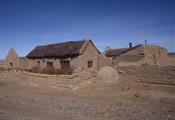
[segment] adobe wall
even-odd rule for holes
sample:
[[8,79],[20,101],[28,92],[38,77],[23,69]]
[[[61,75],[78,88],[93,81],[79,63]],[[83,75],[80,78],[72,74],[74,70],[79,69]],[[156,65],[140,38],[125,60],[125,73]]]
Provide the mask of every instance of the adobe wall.
[[159,66],[164,65],[165,65],[165,61],[167,58],[167,50],[164,48],[162,48],[158,46],[153,46],[145,45],[147,46],[142,46],[144,49],[145,56],[145,60],[150,64],[161,65]]
[[77,57],[72,59],[71,66],[76,69],[87,69],[88,67],[88,61],[93,61],[93,67],[89,69],[95,70],[96,71],[98,67],[98,56],[99,54],[95,47],[93,46],[91,42],[88,42],[88,44],[82,55],[81,55]]
[[107,66],[111,66],[113,64],[112,60],[108,57],[107,58],[104,54],[100,54],[98,58],[98,70],[102,68],[103,67]]
[[122,54],[114,59],[115,64],[119,64],[118,63],[122,65],[125,65],[126,62],[126,65],[133,65],[134,62],[134,65],[140,65],[144,64],[155,65],[163,66],[172,65],[174,63],[174,59],[175,57],[169,57],[167,54],[167,49],[163,48],[159,46],[147,45],[140,45],[140,46],[130,50],[123,54]]
[[0,68],[5,68],[5,60],[0,60]]
[[26,70],[28,69],[29,64],[29,60],[27,58],[23,57],[22,57],[20,58],[19,59],[19,69]]
[[166,65],[171,66],[171,65],[175,66],[175,56],[167,56],[167,58],[165,62],[166,62]]
[[[49,58],[46,58],[42,59],[28,59],[28,69],[30,69],[34,67],[39,67],[37,68],[43,69],[47,67],[47,62],[53,62],[53,66],[55,69],[59,69],[60,67],[60,59],[56,58],[52,58],[48,59]],[[40,65],[38,63],[39,61]]]

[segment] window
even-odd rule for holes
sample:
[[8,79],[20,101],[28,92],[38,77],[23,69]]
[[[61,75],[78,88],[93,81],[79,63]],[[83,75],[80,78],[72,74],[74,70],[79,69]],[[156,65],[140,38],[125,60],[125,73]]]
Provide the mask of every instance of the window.
[[38,59],[37,63],[37,67],[40,68],[40,61]]
[[47,62],[47,68],[53,68],[53,62]]
[[88,61],[88,68],[94,67],[93,66],[93,61]]
[[60,61],[61,67],[61,69],[70,68],[70,61],[68,60],[62,60]]
[[139,56],[144,57],[145,57],[145,54],[139,54]]

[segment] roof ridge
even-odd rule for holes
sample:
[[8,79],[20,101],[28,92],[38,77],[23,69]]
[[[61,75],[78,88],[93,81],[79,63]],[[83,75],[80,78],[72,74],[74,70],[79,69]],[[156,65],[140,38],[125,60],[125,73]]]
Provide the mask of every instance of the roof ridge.
[[43,45],[39,45],[35,47],[42,47],[55,45],[60,44],[72,43],[79,42],[83,41],[81,42],[86,41],[90,40],[91,39],[84,39],[80,40],[74,40],[62,42],[57,42]]

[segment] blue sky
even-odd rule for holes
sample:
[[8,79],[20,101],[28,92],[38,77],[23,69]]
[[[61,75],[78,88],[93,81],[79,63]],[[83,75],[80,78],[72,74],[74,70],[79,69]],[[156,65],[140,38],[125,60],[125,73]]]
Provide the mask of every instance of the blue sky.
[[134,45],[141,43],[143,43],[146,38],[149,44],[157,44],[162,46],[168,48],[169,51],[175,51],[175,0],[0,0],[0,59],[5,58],[8,51],[11,47],[15,48],[17,52],[20,56],[24,56],[32,49],[36,46],[44,44],[68,41],[73,40],[80,40],[85,38],[89,38],[93,40],[99,50],[103,51],[107,45],[113,48],[127,47],[129,42],[133,42]]

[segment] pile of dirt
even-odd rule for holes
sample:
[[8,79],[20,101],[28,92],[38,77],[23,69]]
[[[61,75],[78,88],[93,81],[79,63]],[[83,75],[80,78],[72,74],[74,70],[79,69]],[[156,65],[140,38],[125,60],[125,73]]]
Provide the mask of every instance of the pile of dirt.
[[97,81],[100,82],[109,83],[116,82],[118,79],[118,75],[116,70],[111,67],[107,66],[102,68],[97,72]]

